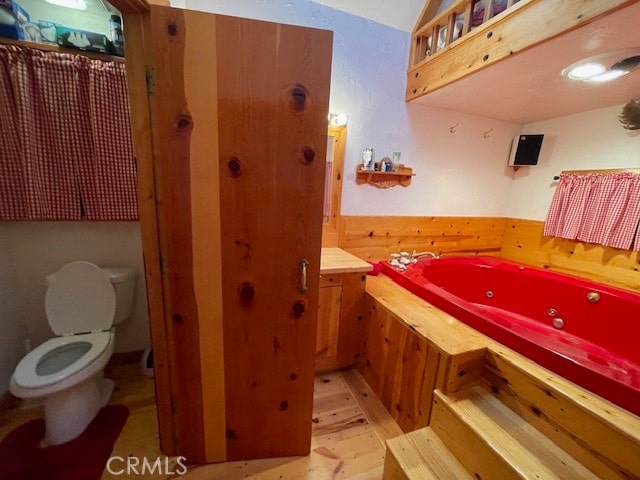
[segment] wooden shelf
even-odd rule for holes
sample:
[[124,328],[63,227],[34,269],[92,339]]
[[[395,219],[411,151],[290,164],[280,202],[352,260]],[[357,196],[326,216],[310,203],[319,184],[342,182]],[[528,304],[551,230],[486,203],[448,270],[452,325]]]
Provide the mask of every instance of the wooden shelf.
[[[568,0],[560,2],[550,2],[542,0],[520,0],[516,3],[512,0],[506,2],[507,9],[494,16],[495,1],[485,2],[487,7],[481,24],[472,29],[472,24],[474,0],[457,0],[436,16],[437,6],[442,2],[435,0],[427,0],[425,7],[412,34],[409,68],[407,75],[406,101],[414,100],[471,74],[537,45],[556,38],[565,33],[580,27],[598,18],[612,13],[631,4],[633,0],[610,0],[606,2],[585,2],[581,0]],[[453,30],[461,35],[452,36]]]
[[71,48],[61,47],[55,44],[39,43],[15,39],[4,37],[0,37],[0,44],[11,45],[39,50],[78,55],[82,55],[94,59],[105,61],[111,61],[119,63],[125,63],[125,58],[123,57],[115,56],[105,53],[84,50]]
[[363,170],[362,165],[357,165],[356,178],[356,184],[363,184],[367,183],[375,186],[379,188],[388,188],[400,185],[406,187],[410,185],[412,176],[415,176],[411,168],[406,167],[401,164],[398,170],[394,172]]

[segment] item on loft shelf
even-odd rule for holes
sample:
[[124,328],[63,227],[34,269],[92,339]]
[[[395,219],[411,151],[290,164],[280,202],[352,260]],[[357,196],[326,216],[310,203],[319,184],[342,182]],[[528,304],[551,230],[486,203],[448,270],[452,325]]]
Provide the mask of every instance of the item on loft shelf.
[[18,39],[18,31],[17,20],[12,7],[12,2],[9,0],[0,0],[0,36],[9,38]]
[[454,41],[458,39],[462,36],[462,32],[464,27],[464,13],[462,13],[458,15],[457,14],[453,30],[452,41]]
[[110,26],[111,38],[110,50],[113,55],[124,56],[124,39],[122,27],[122,21],[120,16],[114,14],[110,16],[109,25]]
[[401,152],[393,152],[392,157],[392,170],[393,172],[397,172],[399,168],[401,156]]
[[101,34],[75,29],[59,25],[56,25],[56,36],[58,45],[69,48],[75,48],[83,50],[103,53],[107,53],[108,49],[108,40],[106,36]]
[[30,42],[38,43],[42,43],[42,38],[38,24],[31,22],[26,22],[22,24],[21,23],[22,31],[21,39]]
[[374,170],[375,168],[373,159],[374,151],[372,147],[367,147],[369,148],[365,148],[363,152],[362,159],[363,170]]
[[51,44],[57,44],[56,27],[55,23],[42,21],[39,21],[38,24],[41,40],[42,43]]
[[17,33],[18,39],[24,40],[28,40],[29,35],[26,30],[26,27],[31,24],[30,17],[28,13],[20,6],[16,3],[12,1],[12,9],[15,16],[16,20]]
[[445,48],[446,44],[447,28],[447,26],[441,26],[438,30],[438,32],[437,51],[439,51]]

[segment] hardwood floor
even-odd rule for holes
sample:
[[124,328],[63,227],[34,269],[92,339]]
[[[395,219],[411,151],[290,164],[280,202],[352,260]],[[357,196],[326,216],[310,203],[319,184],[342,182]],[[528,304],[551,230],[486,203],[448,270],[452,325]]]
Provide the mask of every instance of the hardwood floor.
[[[385,409],[380,401],[355,369],[350,369],[317,376],[315,381],[312,450],[309,456],[303,456],[191,466],[185,475],[137,475],[129,478],[181,478],[192,480],[276,479],[280,480],[317,479],[380,479],[382,475],[386,440],[402,434],[401,430]],[[116,387],[110,403],[127,405],[130,410],[130,416],[113,450],[112,456],[147,458],[152,462],[159,457],[164,458],[158,443],[153,380],[138,375],[136,364],[127,364],[110,368],[105,375],[115,380]],[[41,407],[24,410],[16,402],[0,413],[0,438],[20,424],[43,415]],[[113,475],[105,471],[101,480],[124,479],[127,475]],[[173,458],[168,462],[173,472],[179,467]]]

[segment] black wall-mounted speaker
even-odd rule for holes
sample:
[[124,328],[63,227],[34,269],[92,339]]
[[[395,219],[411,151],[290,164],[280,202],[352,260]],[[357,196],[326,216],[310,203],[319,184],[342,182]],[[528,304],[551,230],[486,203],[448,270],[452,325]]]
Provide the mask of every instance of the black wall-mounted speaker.
[[530,166],[538,164],[538,158],[543,140],[544,134],[523,134],[514,138],[511,149],[509,161],[509,166]]

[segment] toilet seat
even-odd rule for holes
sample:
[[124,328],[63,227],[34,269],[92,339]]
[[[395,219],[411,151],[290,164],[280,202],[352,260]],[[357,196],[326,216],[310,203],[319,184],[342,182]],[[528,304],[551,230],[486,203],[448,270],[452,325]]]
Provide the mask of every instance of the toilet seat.
[[[45,342],[27,354],[20,362],[13,375],[13,380],[18,387],[25,389],[35,389],[59,383],[89,366],[103,354],[112,343],[113,336],[110,331],[84,334],[61,337],[55,337]],[[79,358],[61,370],[40,376],[37,372],[38,365],[45,356],[59,347],[75,344],[85,342],[90,343],[90,348]]]
[[52,276],[45,297],[45,308],[47,319],[54,333],[58,336],[91,332],[106,331],[112,326],[116,310],[116,300],[115,291],[111,282],[104,270],[94,264],[84,261],[74,261],[63,266]]

